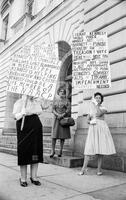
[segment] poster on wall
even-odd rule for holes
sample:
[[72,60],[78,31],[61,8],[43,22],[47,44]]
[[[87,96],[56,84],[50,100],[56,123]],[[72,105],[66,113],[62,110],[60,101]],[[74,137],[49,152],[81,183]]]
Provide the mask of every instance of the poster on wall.
[[107,33],[105,32],[86,32],[82,31],[74,34],[72,42],[72,48],[73,64],[72,75],[73,79],[72,82],[73,87],[83,89],[107,88],[109,88],[111,85],[110,67],[109,63],[108,54],[108,42]]
[[58,57],[58,47],[53,45],[46,45],[48,44],[41,46],[34,46],[36,45],[29,46],[25,46],[19,51],[11,56],[11,65],[9,74],[8,85],[7,91],[21,94],[25,94],[31,96],[42,98],[49,100],[53,100],[54,95],[60,68],[60,63]]

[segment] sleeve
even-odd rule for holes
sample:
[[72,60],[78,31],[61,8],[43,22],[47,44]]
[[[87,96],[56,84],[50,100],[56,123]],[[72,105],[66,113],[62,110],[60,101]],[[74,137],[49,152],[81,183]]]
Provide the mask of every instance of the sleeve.
[[21,112],[21,107],[19,103],[19,99],[14,105],[13,110],[13,114],[15,119],[18,120],[22,118],[23,114]]
[[46,110],[49,108],[49,101],[45,99],[40,99],[42,100],[39,100],[41,108],[41,109],[45,111]]
[[101,110],[106,110],[107,112],[107,108],[103,106],[101,106]]
[[27,105],[26,108],[26,115],[30,115],[35,114],[39,115],[42,114],[43,111],[42,110],[41,104],[39,100],[35,99],[33,100],[35,101],[32,101],[30,106]]
[[41,113],[42,115],[43,110],[42,106],[40,102],[41,101],[35,101],[34,107],[35,105],[34,110],[34,114],[40,115]]
[[93,114],[94,116],[95,110],[95,104],[92,102],[89,103],[88,115],[92,116]]
[[103,106],[101,106],[100,109],[103,114],[107,113],[107,108]]
[[52,113],[56,116],[58,116],[58,113],[56,111],[56,105],[58,104],[58,100],[55,100],[55,101],[52,106]]

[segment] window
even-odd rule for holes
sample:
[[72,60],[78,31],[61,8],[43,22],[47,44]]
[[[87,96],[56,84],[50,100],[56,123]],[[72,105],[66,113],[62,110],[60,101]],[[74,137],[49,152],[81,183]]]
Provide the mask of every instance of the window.
[[1,14],[3,15],[5,11],[9,8],[13,0],[3,0],[2,4],[1,5]]
[[5,40],[7,39],[8,26],[9,14],[3,19],[2,35],[2,39]]
[[46,4],[45,3],[46,0],[34,0],[33,3],[32,14],[35,18],[37,14],[44,9]]
[[15,0],[2,0],[1,2],[0,11],[2,22],[1,27],[0,27],[2,31],[1,32],[0,38],[0,42],[5,42],[7,40],[8,36],[9,31],[8,33],[9,18],[10,6],[11,8],[12,2]]

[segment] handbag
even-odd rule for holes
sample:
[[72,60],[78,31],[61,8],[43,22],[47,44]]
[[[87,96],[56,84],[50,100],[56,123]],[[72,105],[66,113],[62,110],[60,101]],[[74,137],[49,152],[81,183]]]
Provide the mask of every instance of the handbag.
[[75,123],[74,119],[71,117],[65,117],[60,120],[60,125],[64,127],[65,127],[68,126],[66,127],[73,126],[75,125]]

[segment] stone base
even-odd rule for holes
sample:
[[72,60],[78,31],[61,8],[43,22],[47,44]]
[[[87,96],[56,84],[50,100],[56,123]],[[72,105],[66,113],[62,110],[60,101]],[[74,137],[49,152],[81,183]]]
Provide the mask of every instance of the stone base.
[[17,155],[17,150],[15,149],[10,148],[0,147],[0,152],[7,153],[13,155]]
[[[83,165],[83,162],[85,160],[81,157],[65,156],[60,157],[60,158],[57,156],[56,155],[52,158],[48,157],[50,156],[46,154],[44,154],[44,163],[48,163],[61,166],[64,167],[72,168],[77,167],[79,167]],[[17,150],[15,149],[3,147],[0,147],[0,152],[6,153],[14,155],[17,155]]]
[[[102,167],[103,169],[112,170],[124,172],[126,172],[126,156],[123,155],[123,156],[116,154],[114,155],[107,155],[109,156],[105,155],[103,158]],[[98,163],[97,158],[97,156],[94,156],[94,158],[90,160],[88,166],[91,167],[97,168]]]
[[59,158],[59,157],[55,155],[53,158],[50,158],[49,155],[45,155],[44,158],[44,162],[47,163],[48,163],[61,166],[70,168],[79,167],[83,165],[83,163],[84,159],[81,157],[66,156],[63,156]]

